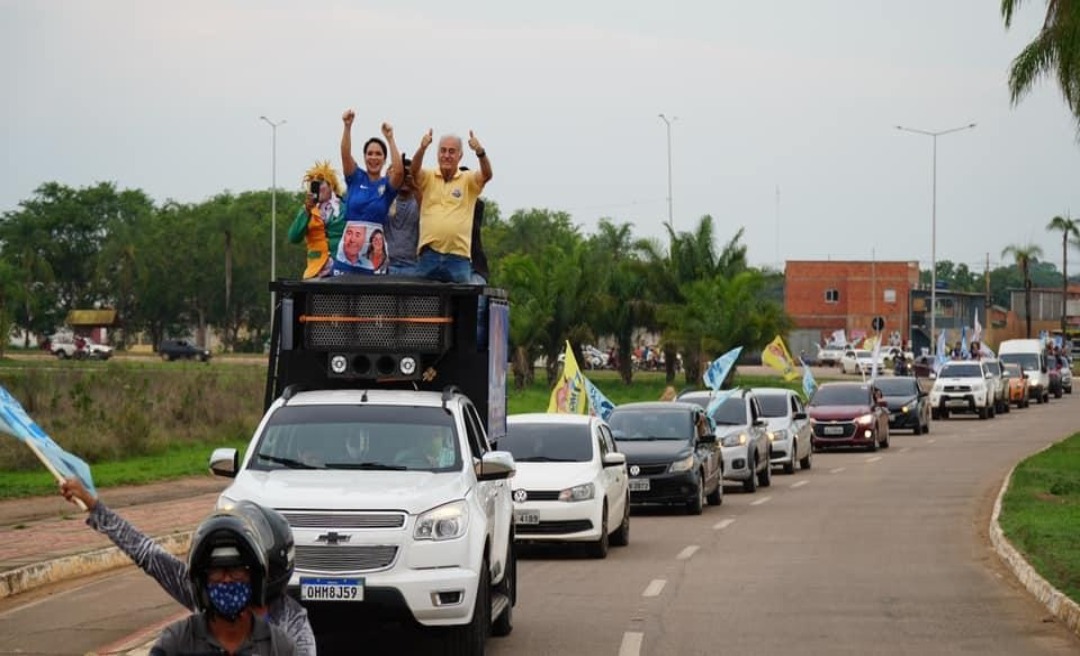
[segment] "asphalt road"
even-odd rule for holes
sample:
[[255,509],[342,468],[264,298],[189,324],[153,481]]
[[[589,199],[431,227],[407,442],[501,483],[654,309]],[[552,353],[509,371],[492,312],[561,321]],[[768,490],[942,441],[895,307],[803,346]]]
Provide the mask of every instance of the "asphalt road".
[[[815,454],[813,470],[773,476],[773,486],[749,495],[728,487],[723,506],[707,508],[703,516],[689,517],[678,511],[642,510],[633,514],[631,546],[613,549],[606,561],[590,560],[577,549],[531,549],[520,562],[520,596],[513,635],[488,643],[492,654],[782,654],[1080,654],[1080,640],[1048,618],[1048,613],[1012,580],[989,546],[986,530],[993,499],[1006,472],[1017,461],[1080,428],[1080,393],[986,421],[965,417],[934,423],[930,435],[893,434],[892,448],[873,454],[857,452]],[[176,613],[179,609],[141,573],[131,570],[42,592],[0,605],[0,654],[81,654]],[[390,625],[354,625],[324,643],[322,653],[431,653],[439,637],[414,638]]]

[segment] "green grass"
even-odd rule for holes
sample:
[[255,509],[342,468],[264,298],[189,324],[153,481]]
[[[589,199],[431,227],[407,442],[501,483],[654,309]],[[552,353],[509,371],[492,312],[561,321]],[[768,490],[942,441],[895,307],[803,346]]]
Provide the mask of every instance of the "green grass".
[[1043,577],[1073,600],[1080,601],[1080,432],[1025,461],[1017,465],[1009,490],[1004,495],[1000,523],[1005,535]]

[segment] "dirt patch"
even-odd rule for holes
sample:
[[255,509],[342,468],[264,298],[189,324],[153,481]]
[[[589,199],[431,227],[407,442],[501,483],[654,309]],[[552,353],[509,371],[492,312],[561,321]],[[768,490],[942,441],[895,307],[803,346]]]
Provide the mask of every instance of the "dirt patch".
[[1051,502],[1060,504],[1065,502],[1065,499],[1056,495],[1052,493],[1044,492],[1040,492],[1035,494],[1035,498],[1041,501]]

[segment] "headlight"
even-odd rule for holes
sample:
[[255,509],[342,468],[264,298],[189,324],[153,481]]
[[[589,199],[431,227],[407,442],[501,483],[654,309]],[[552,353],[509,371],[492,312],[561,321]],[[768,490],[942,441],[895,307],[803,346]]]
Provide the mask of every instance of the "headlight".
[[986,390],[985,384],[981,382],[972,383],[971,387],[972,391],[976,391],[977,392]]
[[770,441],[782,441],[787,439],[787,431],[783,429],[779,429],[768,433]]
[[741,433],[725,436],[722,441],[722,446],[726,446],[729,447],[745,445],[747,443],[748,439],[745,433]]
[[906,405],[905,405],[900,408],[900,414],[904,414],[908,413],[909,409],[910,408]]
[[864,425],[868,425],[872,423],[874,418],[873,414],[866,414],[861,416],[860,416],[855,419],[855,423]]
[[437,541],[455,539],[465,534],[468,526],[468,510],[464,500],[459,500],[433,509],[424,513],[418,518],[414,531],[414,540],[432,540]]
[[219,496],[216,506],[216,509],[220,511],[230,511],[235,507],[237,500],[223,495]]
[[671,464],[669,468],[669,472],[680,472],[692,470],[694,466],[694,457],[692,454],[684,458],[676,461]]
[[562,490],[559,494],[558,500],[568,502],[582,501],[594,498],[595,494],[595,487],[591,482],[586,484],[575,486],[571,488]]

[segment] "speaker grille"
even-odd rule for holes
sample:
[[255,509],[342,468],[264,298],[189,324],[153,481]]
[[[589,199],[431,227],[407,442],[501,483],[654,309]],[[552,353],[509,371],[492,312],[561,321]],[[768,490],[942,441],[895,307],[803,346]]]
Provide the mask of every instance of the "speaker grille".
[[[439,353],[445,349],[451,324],[441,323],[410,323],[399,321],[378,321],[362,322],[340,321],[311,321],[304,324],[305,347],[316,350],[332,350]],[[314,293],[308,296],[307,314],[314,317],[356,317],[372,319],[431,318],[447,318],[443,300],[438,296],[405,295],[401,296],[373,294],[369,295],[324,294]]]

